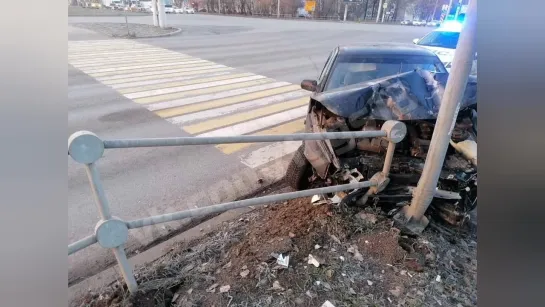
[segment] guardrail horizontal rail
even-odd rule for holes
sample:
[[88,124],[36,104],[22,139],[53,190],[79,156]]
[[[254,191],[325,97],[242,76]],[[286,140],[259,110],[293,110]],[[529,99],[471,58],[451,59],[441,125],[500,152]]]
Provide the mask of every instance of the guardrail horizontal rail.
[[248,135],[234,136],[212,137],[184,137],[162,138],[148,138],[128,139],[104,140],[104,148],[108,149],[117,148],[157,147],[166,146],[204,145],[220,144],[239,143],[277,142],[286,141],[320,140],[341,139],[364,138],[386,137],[387,133],[381,130],[375,131],[363,131],[341,132],[313,133],[280,134],[278,135]]

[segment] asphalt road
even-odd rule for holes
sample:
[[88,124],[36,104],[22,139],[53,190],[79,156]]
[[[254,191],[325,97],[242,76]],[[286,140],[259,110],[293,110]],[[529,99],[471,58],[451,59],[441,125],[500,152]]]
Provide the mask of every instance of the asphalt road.
[[[202,120],[187,125],[173,124],[138,100],[149,99],[145,95],[157,95],[166,93],[160,86],[163,76],[158,75],[156,82],[147,77],[132,78],[147,80],[133,83],[131,88],[125,90],[111,85],[111,80],[123,64],[109,62],[105,57],[125,48],[136,48],[135,53],[127,52],[120,61],[142,60],[142,52],[158,51],[165,58],[176,56],[196,67],[216,67],[201,80],[219,80],[207,84],[228,84],[222,74],[226,71],[239,77],[241,83],[259,87],[263,80],[269,82],[262,86],[274,84],[288,88],[306,78],[316,78],[331,50],[339,45],[361,42],[409,42],[431,30],[426,28],[365,24],[264,19],[202,15],[191,15],[167,15],[169,25],[182,28],[182,33],[175,36],[126,42],[111,39],[111,43],[105,42],[108,38],[93,32],[72,27],[68,28],[69,49],[68,82],[68,135],[79,130],[90,130],[105,138],[191,136],[210,131],[215,134],[222,126],[232,127],[243,134],[252,133],[266,126],[262,123],[278,118],[270,115],[291,116],[296,120],[285,106],[291,102],[295,108],[302,104],[292,99],[302,96],[294,92],[278,94],[277,97],[291,97],[289,102],[270,107],[263,102],[258,106],[254,104],[245,112],[237,111],[226,117],[208,116],[206,112],[216,112],[204,109],[199,113],[184,112],[192,116],[202,116]],[[217,188],[232,184],[240,173],[266,165],[270,154],[279,150],[259,144],[242,148],[205,146],[191,146],[176,148],[153,148],[108,150],[98,164],[107,196],[111,204],[113,214],[127,220],[230,200],[255,183],[250,175],[240,181],[243,186],[235,194],[225,191],[214,193]],[[68,243],[73,242],[92,233],[98,219],[98,215],[83,167],[68,157]],[[69,257],[69,280],[75,281],[96,271],[113,259],[109,251],[94,246]],[[128,249],[133,251],[176,228],[180,224],[171,224],[136,233],[129,242]],[[69,17],[69,23],[84,22],[125,22],[124,17]],[[133,64],[131,70],[122,73],[146,75],[147,68]],[[131,23],[151,23],[151,16],[129,17]],[[279,132],[296,132],[294,121],[278,127]],[[136,88],[141,84],[152,92],[141,96]],[[88,54],[102,55],[102,61],[95,65]],[[197,85],[184,86],[196,92],[208,90]],[[233,92],[233,84],[222,86]],[[179,84],[192,84],[190,79]],[[218,119],[225,124],[215,125]],[[283,169],[275,167],[276,171],[281,173]]]

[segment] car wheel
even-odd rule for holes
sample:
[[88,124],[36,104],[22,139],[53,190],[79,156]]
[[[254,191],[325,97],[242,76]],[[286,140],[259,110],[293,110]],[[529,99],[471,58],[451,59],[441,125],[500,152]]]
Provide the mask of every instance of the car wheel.
[[309,184],[308,179],[312,174],[312,169],[309,162],[307,160],[304,155],[304,145],[301,145],[294,154],[294,155],[287,168],[285,179],[286,183],[292,188],[296,190],[303,190],[308,188]]

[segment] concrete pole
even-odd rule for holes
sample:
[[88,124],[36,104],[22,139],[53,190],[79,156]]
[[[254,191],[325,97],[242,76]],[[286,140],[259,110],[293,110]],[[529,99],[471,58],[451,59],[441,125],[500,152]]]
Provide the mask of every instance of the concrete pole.
[[221,14],[221,0],[218,0],[218,13]]
[[277,0],[277,18],[280,18],[280,0]]
[[395,218],[399,222],[403,222],[408,230],[416,234],[421,233],[429,222],[424,215],[433,198],[437,185],[438,180],[449,144],[453,127],[455,123],[471,69],[476,50],[476,30],[477,0],[470,0],[463,29],[462,29],[452,63],[452,67],[442,99],[440,108],[422,175],[414,192],[412,202],[409,207],[405,206]]
[[157,0],[151,0],[152,10],[152,14],[153,22],[154,26],[159,26],[158,13],[158,9]]
[[377,15],[376,19],[376,23],[378,23],[379,22],[382,10],[383,0],[380,0],[379,3]]
[[158,2],[158,13],[159,25],[161,28],[165,28],[166,26],[166,17],[164,0],[157,0]]
[[347,11],[348,5],[349,4],[345,3],[344,11],[344,15],[343,20],[345,23],[347,16]]
[[385,10],[382,15],[381,22],[382,23],[384,23],[385,14]]

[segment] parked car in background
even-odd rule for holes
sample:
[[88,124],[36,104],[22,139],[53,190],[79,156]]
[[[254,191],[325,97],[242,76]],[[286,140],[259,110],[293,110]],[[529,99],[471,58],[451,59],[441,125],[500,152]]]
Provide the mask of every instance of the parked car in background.
[[413,24],[411,20],[403,20],[402,22],[401,20],[401,25],[411,25]]
[[[461,23],[454,21],[452,22],[445,22],[438,28],[423,37],[419,39],[414,39],[413,43],[419,46],[421,46],[435,53],[441,60],[449,72],[450,71],[452,62],[462,27]],[[477,74],[477,53],[475,57],[471,71],[472,76]]]
[[436,20],[431,20],[433,21],[430,21],[425,25],[435,27],[440,26],[441,22]]
[[174,13],[177,14],[182,14],[184,13],[184,9],[183,8],[175,7],[174,8]]
[[417,26],[424,26],[426,25],[426,21],[420,20],[413,20],[412,23],[412,25]]
[[171,14],[175,13],[174,11],[174,7],[172,5],[168,4],[166,5],[165,6],[165,13],[167,14]]
[[185,9],[185,13],[190,14],[195,14],[195,9],[190,7]]

